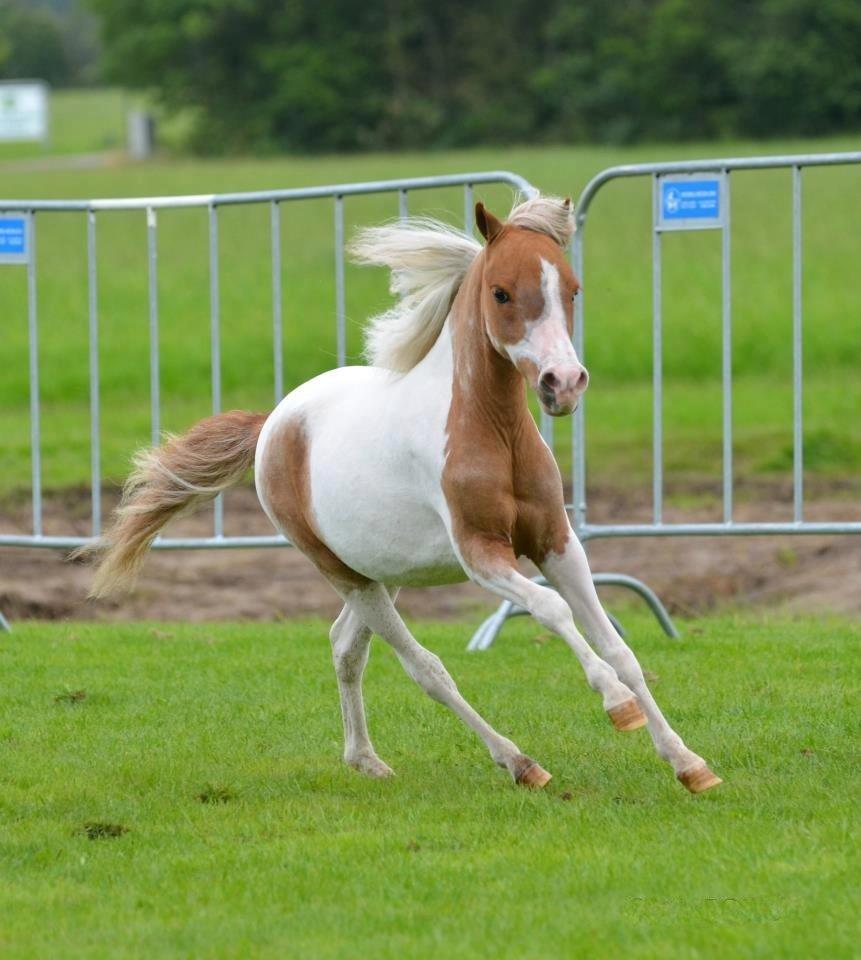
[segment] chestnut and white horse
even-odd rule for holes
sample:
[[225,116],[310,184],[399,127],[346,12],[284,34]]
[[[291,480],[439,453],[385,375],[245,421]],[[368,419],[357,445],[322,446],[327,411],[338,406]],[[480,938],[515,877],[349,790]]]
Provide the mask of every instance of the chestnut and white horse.
[[[482,739],[494,760],[519,784],[542,787],[551,776],[492,726],[464,699],[440,659],[417,641],[395,609],[398,587],[473,581],[521,606],[569,645],[617,730],[628,731],[647,724],[657,751],[691,792],[701,792],[721,782],[668,724],[647,686],[638,661],[607,618],[596,595],[585,554],[567,519],[559,470],[527,409],[526,384],[534,389],[543,408],[555,417],[572,413],[588,384],[588,375],[571,345],[577,284],[563,253],[574,230],[570,202],[538,197],[516,206],[505,223],[477,203],[476,220],[486,246],[437,222],[420,220],[364,230],[351,247],[358,262],[389,266],[398,304],[370,322],[366,344],[370,365],[332,369],[292,391],[270,415],[233,412],[212,416],[161,446],[139,453],[114,523],[99,546],[104,552],[93,589],[95,597],[131,584],[156,533],[173,516],[238,482],[253,463],[259,500],[273,524],[318,567],[345,603],[330,633],[344,719],[346,763],[372,777],[385,777],[393,772],[376,753],[368,733],[362,697],[362,677],[374,632],[392,646],[408,674],[433,698],[448,706]],[[521,555],[533,561],[556,590],[536,584],[517,570]]]

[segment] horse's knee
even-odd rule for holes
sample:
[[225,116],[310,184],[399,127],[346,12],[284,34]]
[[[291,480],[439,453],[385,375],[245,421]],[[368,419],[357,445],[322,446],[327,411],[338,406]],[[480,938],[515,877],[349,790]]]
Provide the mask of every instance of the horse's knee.
[[629,685],[645,682],[641,666],[633,652],[623,641],[620,640],[604,651],[604,659],[613,666],[620,678]]
[[541,590],[529,607],[531,615],[544,626],[556,633],[561,634],[574,625],[573,616],[567,603],[560,595],[553,590],[546,588]]

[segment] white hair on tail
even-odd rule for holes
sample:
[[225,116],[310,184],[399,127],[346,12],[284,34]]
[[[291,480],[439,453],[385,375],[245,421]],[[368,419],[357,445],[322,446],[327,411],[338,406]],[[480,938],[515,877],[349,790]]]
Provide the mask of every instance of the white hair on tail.
[[[473,237],[439,221],[422,218],[411,218],[399,222],[361,229],[349,245],[350,256],[357,263],[388,267],[391,271],[390,292],[400,298],[392,307],[370,319],[365,334],[365,356],[371,364],[398,372],[407,372],[421,361],[437,340],[458,290],[471,265],[483,248]],[[550,197],[537,197],[514,205],[508,220],[509,224],[547,234],[564,248],[575,231],[570,202]]]

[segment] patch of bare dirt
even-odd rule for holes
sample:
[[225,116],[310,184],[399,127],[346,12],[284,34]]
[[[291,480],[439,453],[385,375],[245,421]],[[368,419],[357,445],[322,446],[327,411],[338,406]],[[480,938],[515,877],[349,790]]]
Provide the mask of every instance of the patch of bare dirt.
[[[127,597],[95,603],[85,600],[92,573],[86,565],[68,562],[63,552],[24,548],[1,548],[0,553],[0,609],[9,619],[160,620],[267,620],[306,615],[336,616],[340,605],[336,596],[301,553],[292,549],[157,551],[150,556],[136,591]],[[861,536],[795,536],[791,537],[647,538],[591,541],[588,548],[594,571],[628,573],[652,585],[673,612],[697,613],[730,603],[777,607],[797,611],[830,611],[861,615]],[[470,584],[402,591],[399,607],[410,616],[476,621],[497,603],[488,593]],[[88,533],[90,502],[85,491],[71,490],[45,499],[45,532],[54,536]],[[791,492],[783,485],[763,484],[741,491],[735,520],[777,521],[791,519]],[[590,493],[589,520],[594,523],[649,521],[649,500],[641,494],[606,489]],[[809,520],[861,520],[861,503],[852,485],[831,484],[814,491],[804,513]],[[272,532],[250,488],[231,491],[226,500],[226,533],[252,535]],[[708,485],[696,491],[690,505],[665,508],[665,522],[719,520],[721,505]],[[9,500],[0,509],[0,532],[29,533],[29,505]],[[210,510],[175,523],[170,533],[207,536],[212,531]],[[632,595],[606,587],[608,605]],[[104,511],[114,503],[106,494]]]

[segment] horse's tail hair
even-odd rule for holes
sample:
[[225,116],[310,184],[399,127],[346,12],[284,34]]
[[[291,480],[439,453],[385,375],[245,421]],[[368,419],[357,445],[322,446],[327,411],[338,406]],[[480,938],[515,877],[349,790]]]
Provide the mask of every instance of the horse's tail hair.
[[169,520],[215,498],[220,492],[239,483],[253,464],[258,438],[268,414],[233,411],[212,416],[199,422],[182,436],[168,436],[162,445],[138,451],[134,457],[134,469],[125,483],[121,502],[114,515],[111,526],[99,540],[80,549],[76,555],[97,555],[99,559],[94,581],[89,594],[90,598],[100,598],[132,587],[153,541],[160,530]]

